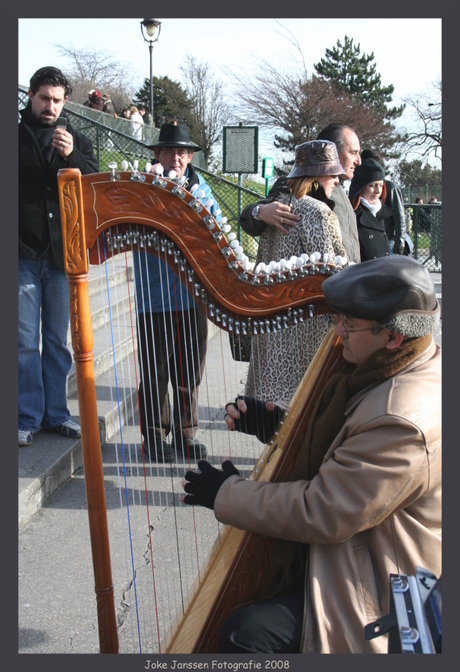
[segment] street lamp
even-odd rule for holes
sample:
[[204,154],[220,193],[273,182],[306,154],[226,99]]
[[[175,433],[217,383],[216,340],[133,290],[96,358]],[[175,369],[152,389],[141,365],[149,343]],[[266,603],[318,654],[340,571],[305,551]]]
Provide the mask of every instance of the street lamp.
[[[142,35],[144,40],[149,43],[150,61],[150,112],[153,121],[153,44],[158,41],[161,30],[161,22],[155,19],[145,19],[140,22]],[[147,38],[144,32],[144,28],[147,34]],[[158,27],[158,33],[156,32]]]

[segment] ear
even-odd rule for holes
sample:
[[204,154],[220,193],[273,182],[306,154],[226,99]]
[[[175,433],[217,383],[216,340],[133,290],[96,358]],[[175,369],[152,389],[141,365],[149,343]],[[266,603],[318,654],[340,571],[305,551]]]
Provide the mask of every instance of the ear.
[[28,96],[30,101],[32,101],[34,96],[34,95],[30,88],[28,91]]
[[397,349],[401,344],[404,338],[405,337],[401,334],[392,332],[389,332],[389,338],[387,342],[385,347],[390,350]]
[[189,164],[192,160],[193,154],[193,151],[189,151]]
[[154,148],[154,154],[155,158],[159,161],[159,150],[158,148]]

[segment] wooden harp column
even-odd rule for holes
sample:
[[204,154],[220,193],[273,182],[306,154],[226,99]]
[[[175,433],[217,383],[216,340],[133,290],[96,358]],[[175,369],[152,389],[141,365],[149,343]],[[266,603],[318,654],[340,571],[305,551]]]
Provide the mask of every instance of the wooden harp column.
[[118,653],[118,641],[111,567],[105,495],[93,360],[93,337],[88,290],[88,266],[82,200],[81,184],[77,178],[78,170],[59,177],[60,199],[65,269],[69,287],[71,336],[76,368],[81,430],[82,451],[93,563],[97,601],[100,648],[101,653]]
[[[66,270],[69,282],[72,340],[77,373],[84,466],[99,622],[101,652],[117,652],[118,646],[113,595],[93,362],[92,330],[88,294],[88,259],[95,264],[101,263],[96,243],[102,239],[106,259],[126,249],[137,250],[147,246],[164,251],[166,260],[173,270],[179,265],[184,268],[195,301],[210,319],[221,328],[237,335],[256,334],[265,329],[285,329],[312,314],[330,311],[324,302],[321,286],[326,276],[338,270],[333,264],[314,263],[268,276],[246,271],[237,260],[225,236],[206,208],[189,193],[170,180],[137,174],[123,173],[81,175],[77,169],[66,169],[58,174]],[[175,653],[216,652],[218,631],[229,610],[256,598],[270,565],[270,540],[226,527],[208,557],[201,582],[193,587],[186,599],[185,614],[172,625],[161,645],[161,652]],[[279,431],[266,446],[251,477],[263,480],[284,480],[291,471],[296,455],[295,448],[308,423],[315,398],[333,371],[342,366],[341,348],[331,329],[307,373],[308,384],[300,386],[290,405],[290,409]]]

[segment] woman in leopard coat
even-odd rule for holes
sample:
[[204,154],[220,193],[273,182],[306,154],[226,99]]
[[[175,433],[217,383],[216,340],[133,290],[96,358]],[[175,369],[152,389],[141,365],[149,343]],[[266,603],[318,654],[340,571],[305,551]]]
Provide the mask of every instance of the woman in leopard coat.
[[[291,204],[291,211],[301,217],[296,227],[292,227],[287,234],[274,227],[267,227],[260,237],[257,260],[266,264],[306,253],[310,255],[315,252],[346,256],[341,237],[339,222],[333,211],[334,203],[329,199],[333,189],[338,182],[339,176],[344,173],[339,161],[335,143],[316,140],[297,146],[295,164],[288,177],[288,187],[291,193],[285,200]],[[316,315],[286,330],[254,336],[252,340],[252,349],[245,394],[269,401],[289,403],[313,357],[326,334],[333,318],[332,314]]]

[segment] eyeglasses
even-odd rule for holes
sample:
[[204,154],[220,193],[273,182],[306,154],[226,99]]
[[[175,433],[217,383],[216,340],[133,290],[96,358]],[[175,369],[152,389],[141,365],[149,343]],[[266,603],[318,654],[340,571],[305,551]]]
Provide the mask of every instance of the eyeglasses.
[[161,152],[165,156],[169,158],[174,156],[176,153],[178,157],[183,158],[189,154],[189,150],[188,149],[178,148],[163,148],[162,147]]
[[382,330],[382,327],[374,326],[366,328],[360,329],[350,329],[345,327],[344,318],[343,314],[342,316],[341,314],[341,323],[344,336],[345,336],[346,339],[350,333],[353,333],[365,331],[375,331],[376,333]]

